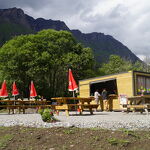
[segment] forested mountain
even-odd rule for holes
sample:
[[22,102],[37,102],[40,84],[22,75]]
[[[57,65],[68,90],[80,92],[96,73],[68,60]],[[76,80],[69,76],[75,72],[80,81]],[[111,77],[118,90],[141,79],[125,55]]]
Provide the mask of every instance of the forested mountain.
[[5,42],[13,37],[13,36],[23,34],[35,33],[43,29],[68,30],[67,31],[73,32],[72,33],[76,39],[78,41],[82,43],[86,46],[90,47],[93,49],[95,58],[99,62],[106,62],[111,54],[115,54],[121,56],[121,57],[131,61],[134,62],[140,59],[134,54],[125,46],[120,42],[112,37],[112,36],[101,33],[94,32],[85,34],[78,30],[70,30],[64,22],[59,20],[55,21],[50,19],[48,20],[41,18],[35,19],[32,17],[24,13],[23,10],[16,8],[12,8],[8,9],[0,9],[0,45],[2,46]]

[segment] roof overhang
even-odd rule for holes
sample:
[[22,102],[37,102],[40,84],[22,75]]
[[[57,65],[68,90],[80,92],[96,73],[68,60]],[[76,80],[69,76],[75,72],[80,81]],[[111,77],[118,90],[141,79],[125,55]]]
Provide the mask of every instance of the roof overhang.
[[90,84],[100,83],[110,81],[116,80],[116,78],[108,78],[110,79],[99,80],[90,82]]

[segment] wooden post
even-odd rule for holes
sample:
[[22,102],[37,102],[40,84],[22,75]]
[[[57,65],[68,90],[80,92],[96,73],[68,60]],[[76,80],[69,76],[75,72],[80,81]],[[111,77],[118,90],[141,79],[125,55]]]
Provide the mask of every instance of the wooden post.
[[66,114],[66,116],[69,116],[69,111],[67,110],[65,110]]

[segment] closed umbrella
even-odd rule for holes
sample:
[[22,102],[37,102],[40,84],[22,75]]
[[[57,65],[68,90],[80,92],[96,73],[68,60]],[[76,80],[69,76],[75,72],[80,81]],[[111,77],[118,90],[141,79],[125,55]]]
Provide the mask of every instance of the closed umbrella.
[[[73,70],[69,69],[69,81],[68,90],[73,92],[73,97],[75,97],[74,92],[75,91],[79,88],[78,87],[72,73],[72,71]],[[80,108],[77,109],[75,106],[75,110],[76,108],[78,112],[81,112]],[[75,104],[75,99],[74,102]]]
[[18,90],[15,82],[13,82],[12,91],[12,95],[15,96],[19,95],[19,91]]
[[1,88],[0,93],[0,97],[8,97],[7,87],[6,84],[6,80],[4,80],[4,81]]
[[36,89],[35,89],[33,81],[31,81],[30,90],[30,97],[36,97],[37,95]]
[[75,80],[74,79],[72,72],[71,68],[70,70],[69,68],[69,82],[68,89],[69,91],[73,91],[73,98],[74,96],[74,91],[78,89],[78,87]]
[[16,85],[15,81],[14,80],[12,87],[12,94],[14,97],[15,100],[15,96],[19,95],[19,92]]

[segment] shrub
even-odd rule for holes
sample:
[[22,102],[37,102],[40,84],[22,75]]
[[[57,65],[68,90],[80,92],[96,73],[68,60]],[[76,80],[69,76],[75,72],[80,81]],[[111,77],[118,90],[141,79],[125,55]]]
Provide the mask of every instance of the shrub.
[[44,110],[42,109],[38,109],[38,113],[42,115]]
[[39,109],[39,111],[38,111],[41,115],[43,121],[46,122],[53,122],[57,121],[55,117],[54,119],[53,111],[51,109],[45,108],[47,109]]

